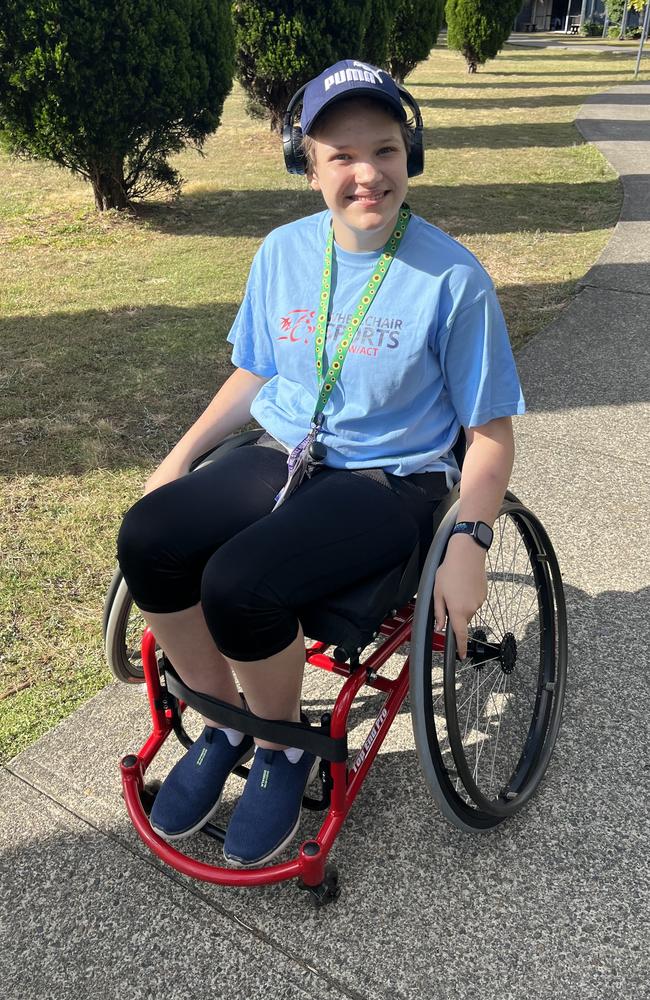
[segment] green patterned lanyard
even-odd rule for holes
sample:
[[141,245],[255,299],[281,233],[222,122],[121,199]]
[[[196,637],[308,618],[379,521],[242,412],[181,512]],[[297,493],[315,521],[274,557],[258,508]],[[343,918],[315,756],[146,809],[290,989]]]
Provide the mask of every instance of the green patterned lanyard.
[[351,320],[347,327],[327,372],[323,378],[323,360],[331,297],[332,253],[333,243],[333,228],[330,227],[326,246],[315,342],[316,370],[320,392],[311,425],[320,425],[322,412],[340,375],[348,350],[394,258],[411,216],[410,208],[404,203],[400,210],[394,231],[383,249],[376,269],[369,281]]

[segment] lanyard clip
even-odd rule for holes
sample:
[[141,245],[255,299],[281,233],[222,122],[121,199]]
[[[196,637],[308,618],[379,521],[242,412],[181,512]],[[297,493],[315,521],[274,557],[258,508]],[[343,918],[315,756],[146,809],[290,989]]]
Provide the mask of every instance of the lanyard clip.
[[327,448],[320,442],[313,440],[309,446],[308,453],[310,460],[315,463],[319,463],[323,462],[327,454]]
[[310,439],[308,447],[308,456],[311,462],[318,464],[324,461],[327,453],[326,447],[320,442],[315,439],[323,423],[323,415],[322,411],[312,417],[311,431],[309,435]]

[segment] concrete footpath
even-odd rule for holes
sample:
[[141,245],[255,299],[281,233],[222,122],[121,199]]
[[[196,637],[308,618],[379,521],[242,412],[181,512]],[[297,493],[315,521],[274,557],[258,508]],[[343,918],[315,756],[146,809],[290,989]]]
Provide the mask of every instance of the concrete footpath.
[[[120,756],[141,745],[148,729],[143,689],[113,684],[1,771],[0,868],[2,872],[0,978],[3,996],[16,1000],[79,997],[106,1000],[228,998],[367,1000],[526,1000],[650,998],[650,821],[649,817],[650,593],[650,354],[650,84],[594,95],[581,110],[577,125],[620,172],[626,193],[621,218],[607,248],[561,316],[517,355],[530,413],[517,422],[518,457],[512,488],[541,516],[556,546],[565,580],[570,628],[570,678],[563,728],[547,777],[530,805],[494,833],[475,839],[446,825],[420,779],[408,713],[399,715],[332,852],[344,887],[339,902],[316,912],[292,884],[239,891],[192,882],[159,864],[134,834],[121,801],[117,765]],[[354,720],[350,744],[359,745],[376,704],[369,695]],[[307,708],[319,708],[331,679],[307,691]],[[197,837],[202,857],[218,857],[216,846]],[[179,752],[171,745],[156,770],[162,774]],[[318,821],[308,815],[303,832],[310,835]],[[225,808],[232,804],[234,791],[228,787]]]

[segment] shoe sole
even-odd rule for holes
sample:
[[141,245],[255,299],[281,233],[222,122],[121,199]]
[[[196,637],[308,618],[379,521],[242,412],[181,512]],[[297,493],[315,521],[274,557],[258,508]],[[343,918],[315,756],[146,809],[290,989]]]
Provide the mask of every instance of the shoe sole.
[[[297,818],[295,825],[285,839],[268,854],[252,862],[244,862],[237,859],[226,856],[224,851],[224,856],[231,866],[238,869],[253,868],[263,865],[272,860],[282,852],[293,840],[298,830],[300,823],[302,811],[302,803]],[[303,790],[303,796],[308,786],[318,773],[320,763],[320,759],[317,757],[310,771]]]
[[[218,810],[222,797],[223,789],[216,802],[207,815],[191,828],[178,834],[170,834],[151,824],[152,830],[159,836],[167,842],[171,843],[186,839],[198,832],[211,820]],[[235,764],[229,773],[230,775],[238,767],[249,761],[254,755],[255,747],[253,744],[242,756]]]

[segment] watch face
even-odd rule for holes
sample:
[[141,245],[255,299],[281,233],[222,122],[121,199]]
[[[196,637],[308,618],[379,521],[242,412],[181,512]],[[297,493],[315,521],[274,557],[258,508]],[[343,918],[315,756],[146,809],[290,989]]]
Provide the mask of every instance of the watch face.
[[490,546],[493,538],[493,533],[489,526],[481,522],[477,522],[475,530],[475,535],[479,542],[485,546],[486,548]]

